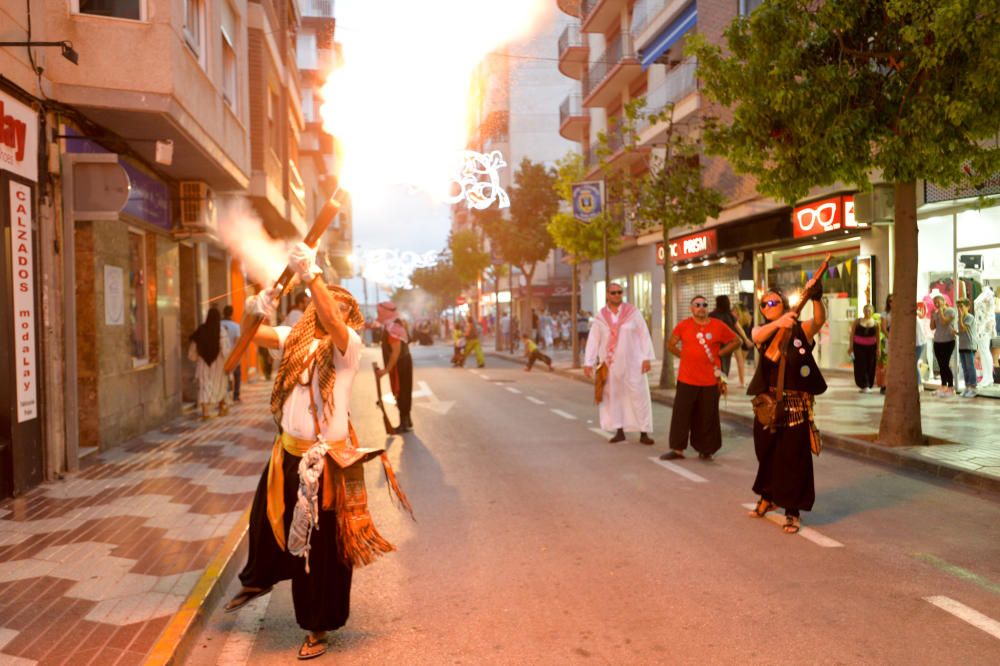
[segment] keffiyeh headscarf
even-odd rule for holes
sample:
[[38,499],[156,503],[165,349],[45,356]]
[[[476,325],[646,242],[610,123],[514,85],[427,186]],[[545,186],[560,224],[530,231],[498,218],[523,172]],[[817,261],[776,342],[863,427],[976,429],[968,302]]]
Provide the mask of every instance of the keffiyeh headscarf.
[[381,323],[388,334],[404,342],[408,342],[408,333],[406,328],[403,324],[398,315],[397,306],[389,300],[378,304],[378,321]]

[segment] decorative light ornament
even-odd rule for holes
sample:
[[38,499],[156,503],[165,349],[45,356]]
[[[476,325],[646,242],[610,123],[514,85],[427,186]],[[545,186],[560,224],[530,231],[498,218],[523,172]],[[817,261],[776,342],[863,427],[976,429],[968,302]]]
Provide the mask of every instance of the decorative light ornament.
[[[466,150],[461,152],[463,163],[457,174],[451,175],[451,182],[458,186],[459,192],[455,195],[446,197],[445,202],[453,204],[465,200],[468,207],[483,210],[489,208],[496,200],[499,208],[507,208],[510,204],[509,197],[500,184],[499,170],[507,165],[500,151],[495,150],[487,154]],[[482,180],[480,176],[486,176],[489,180]]]
[[409,277],[415,269],[429,267],[437,264],[439,252],[435,251],[429,251],[422,254],[411,251],[400,251],[396,249],[378,249],[363,251],[360,261],[363,276],[377,284],[406,289],[412,288]]

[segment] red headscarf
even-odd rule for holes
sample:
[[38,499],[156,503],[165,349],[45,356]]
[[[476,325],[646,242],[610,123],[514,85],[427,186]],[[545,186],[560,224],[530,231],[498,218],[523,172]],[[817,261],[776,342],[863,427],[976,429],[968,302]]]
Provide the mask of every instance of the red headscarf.
[[377,304],[378,320],[383,326],[387,333],[403,342],[408,342],[408,333],[406,328],[398,316],[397,307],[391,300]]

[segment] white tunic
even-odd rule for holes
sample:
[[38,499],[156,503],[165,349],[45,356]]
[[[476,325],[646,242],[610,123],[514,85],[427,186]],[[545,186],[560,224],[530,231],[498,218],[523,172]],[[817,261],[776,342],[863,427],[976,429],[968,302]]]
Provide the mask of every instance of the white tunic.
[[[646,376],[642,371],[642,361],[655,361],[655,354],[650,334],[645,322],[639,312],[635,312],[620,328],[618,343],[600,407],[601,429],[612,432],[620,428],[626,431],[653,432],[650,392]],[[587,340],[585,359],[585,366],[595,367],[606,358],[611,329],[601,315],[596,315]]]
[[[343,355],[334,345],[333,358],[336,376],[333,392],[333,406],[332,415],[319,414],[324,437],[329,442],[339,441],[348,437],[348,425],[351,388],[360,364],[361,351],[363,346],[359,336],[353,329],[349,329],[349,339],[346,351]],[[310,440],[315,439],[315,426],[310,409],[311,405],[308,389],[300,383],[306,380],[306,371],[303,371],[299,382],[285,401],[282,411],[281,429],[297,439]],[[321,412],[327,412],[322,403],[318,378],[319,373],[314,371],[311,384],[315,403]],[[279,326],[274,329],[278,336],[282,353],[291,327]],[[314,350],[321,340],[315,339],[310,347],[310,351]]]
[[226,400],[228,389],[228,378],[224,370],[225,363],[232,348],[229,337],[225,327],[220,327],[220,350],[218,355],[210,366],[197,354],[195,342],[190,344],[195,348],[194,355],[196,362],[196,370],[195,374],[198,385],[198,404],[214,405]]

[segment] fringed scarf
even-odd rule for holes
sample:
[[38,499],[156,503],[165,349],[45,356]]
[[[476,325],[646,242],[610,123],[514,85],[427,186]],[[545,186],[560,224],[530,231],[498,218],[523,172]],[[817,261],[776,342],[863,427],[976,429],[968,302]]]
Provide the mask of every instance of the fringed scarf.
[[[323,486],[322,510],[335,511],[338,528],[338,554],[342,561],[352,566],[364,566],[396,548],[377,531],[368,510],[363,463],[380,454],[390,489],[412,516],[412,508],[398,484],[384,449],[360,449],[352,426],[349,439],[328,443],[322,435],[318,410],[313,402],[312,410],[317,436],[315,443],[292,441],[286,435],[279,436],[272,452],[268,483],[268,514],[277,542],[284,548],[283,519],[284,513],[282,459],[285,451],[301,456],[298,469],[299,487],[287,543],[288,552],[306,559],[305,566],[308,574],[311,531],[319,528],[319,487]],[[284,358],[272,395],[272,413],[280,425],[282,406],[304,371],[317,372],[324,417],[332,413],[333,401],[332,397],[336,376],[333,366],[331,336],[325,336],[312,354],[309,349],[315,336],[316,318],[315,306],[310,304],[286,341]],[[346,324],[356,329],[364,324],[356,302],[345,289],[329,287],[337,300],[348,305],[349,311],[345,316]],[[314,399],[310,372],[309,392],[310,400]]]
[[617,322],[614,321],[614,315],[607,305],[601,309],[600,314],[610,329],[610,336],[604,362],[609,368],[612,365],[614,356],[618,343],[621,328],[634,313],[639,311],[634,305],[627,303],[622,303],[619,308]]

